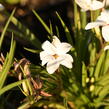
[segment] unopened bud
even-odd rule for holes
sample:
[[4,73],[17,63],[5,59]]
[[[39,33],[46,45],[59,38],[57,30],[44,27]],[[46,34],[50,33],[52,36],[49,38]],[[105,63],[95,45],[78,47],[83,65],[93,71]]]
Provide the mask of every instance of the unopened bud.
[[89,89],[91,93],[94,89],[96,87],[93,85],[91,85]]
[[93,76],[90,81],[92,83],[94,83],[95,79]]
[[88,83],[90,79],[88,78],[86,78],[86,83]]

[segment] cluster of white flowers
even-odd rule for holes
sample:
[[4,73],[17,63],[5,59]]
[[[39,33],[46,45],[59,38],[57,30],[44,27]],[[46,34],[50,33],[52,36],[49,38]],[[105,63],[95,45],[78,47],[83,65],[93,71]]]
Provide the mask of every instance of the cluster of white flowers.
[[[55,36],[54,35],[52,43],[48,42],[50,41],[45,41],[42,45],[42,49],[45,51],[40,52],[40,58],[42,61],[42,66],[46,64],[47,64],[47,69],[48,73],[52,74],[53,73],[58,69],[60,65],[63,65],[67,67],[68,68],[72,68],[73,59],[71,55],[67,54],[66,53],[70,50],[72,46],[70,44],[63,42],[61,43],[59,39]],[[102,35],[105,41],[108,42],[109,42],[109,10],[103,9],[107,2],[105,1],[107,0],[103,0],[103,2],[95,0],[75,0],[76,3],[81,7],[82,11],[86,11],[91,10],[89,11],[94,11],[98,9],[102,9],[102,11],[100,15],[101,16],[98,16],[95,22],[88,23],[85,28],[85,30],[86,30],[97,27],[101,26],[102,28]],[[107,46],[103,49],[105,50],[109,49],[109,46]]]
[[88,23],[85,28],[87,30],[95,27],[102,26],[102,35],[105,41],[108,42],[109,42],[109,10],[103,10],[101,13],[100,17],[99,15],[95,22]]
[[[100,15],[101,16],[98,16],[95,22],[88,23],[85,28],[85,30],[86,30],[97,27],[101,26],[102,28],[102,35],[105,41],[108,42],[109,42],[109,10],[103,9],[102,10],[102,11]],[[107,6],[109,1],[109,0],[103,0],[103,2],[102,2],[95,0],[75,0],[75,1],[82,9],[82,10],[86,11],[90,10],[93,11],[99,9],[104,8],[104,6]],[[109,45],[105,47],[104,50],[105,50],[109,49]]]

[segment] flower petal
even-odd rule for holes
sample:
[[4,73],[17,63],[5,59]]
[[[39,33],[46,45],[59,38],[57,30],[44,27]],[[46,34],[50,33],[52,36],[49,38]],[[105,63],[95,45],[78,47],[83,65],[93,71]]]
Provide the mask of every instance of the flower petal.
[[89,5],[87,5],[91,3],[91,1],[89,0],[85,1],[87,0],[75,0],[76,3],[81,7],[83,11],[86,11],[90,9]]
[[100,13],[102,14],[96,19],[99,21],[106,22],[104,23],[109,24],[109,10],[104,10]]
[[99,1],[93,0],[90,6],[90,10],[96,10],[104,7],[104,3]]
[[45,51],[41,51],[43,52],[40,52],[40,59],[42,60],[49,54]]
[[50,61],[55,59],[53,56],[49,55],[45,57],[42,61],[42,66],[49,62],[50,62]]
[[68,68],[72,68],[73,59],[71,55],[67,54],[64,55],[60,57],[65,59],[61,61],[60,64],[63,65]]
[[56,51],[55,47],[48,41],[45,41],[42,45],[42,49],[44,50],[49,54],[54,55]]
[[50,61],[55,59],[52,55],[48,55],[45,51],[41,51],[43,52],[40,52],[40,58],[42,61],[42,66],[49,62]]
[[59,39],[55,36],[53,36],[53,39],[52,44],[56,47],[58,47],[61,43]]
[[64,42],[59,45],[61,46],[58,46],[57,50],[57,54],[64,54],[68,52],[72,47],[69,43],[66,43]]
[[100,26],[104,25],[105,23],[101,21],[96,21],[94,22],[88,23],[85,28],[85,30],[86,30]]
[[108,42],[109,40],[109,25],[105,26],[103,26],[102,29],[102,34],[105,41]]
[[49,74],[53,74],[59,67],[60,64],[58,64],[60,63],[55,60],[51,60],[51,61],[47,63],[47,70]]
[[109,50],[109,45],[108,45],[104,47],[104,51]]

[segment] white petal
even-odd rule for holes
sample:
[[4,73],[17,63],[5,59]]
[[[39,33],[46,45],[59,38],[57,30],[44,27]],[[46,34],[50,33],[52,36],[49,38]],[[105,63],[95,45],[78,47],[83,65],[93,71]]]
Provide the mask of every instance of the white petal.
[[55,59],[53,56],[48,54],[44,51],[43,51],[41,52],[40,53],[40,58],[42,61],[42,66],[49,62],[50,61]]
[[107,24],[109,24],[109,10],[104,10],[100,13],[102,14],[97,18],[98,21],[102,21],[106,23]]
[[99,1],[93,0],[91,4],[90,10],[91,9],[92,10],[96,10],[104,7],[104,3]]
[[56,47],[58,47],[61,43],[59,39],[55,36],[53,36],[53,39],[52,44]]
[[51,61],[47,63],[47,70],[49,74],[51,74],[55,72],[59,67],[60,64],[55,60],[51,60]]
[[60,64],[63,65],[68,68],[72,68],[73,59],[71,55],[67,54],[66,54],[62,56],[64,58],[63,62],[62,60]]
[[41,51],[43,52],[40,52],[40,59],[42,60],[49,54],[45,51]]
[[102,33],[103,37],[106,42],[109,42],[109,25],[105,26],[103,26],[102,29]]
[[88,11],[89,9],[84,8],[86,9],[81,8],[81,11],[84,12]]
[[104,51],[108,50],[109,49],[109,45],[108,45],[104,47]]
[[90,4],[91,0],[75,0],[75,1],[82,9],[82,10],[86,11],[90,9],[89,5],[87,4]]
[[89,5],[90,5],[92,1],[90,0],[83,0]]
[[48,41],[45,41],[42,45],[42,49],[44,50],[49,54],[54,55],[56,50],[54,46]]
[[46,60],[42,60],[41,65],[43,66],[49,61]]
[[62,42],[64,43],[61,43],[59,47],[57,49],[57,54],[64,54],[68,52],[72,47],[69,43],[68,43]]
[[92,22],[87,24],[85,28],[85,30],[86,30],[100,26],[104,25],[105,23],[101,21],[95,21],[97,22]]
[[45,57],[42,61],[42,66],[49,62],[50,62],[50,61],[55,59],[53,56],[49,55]]

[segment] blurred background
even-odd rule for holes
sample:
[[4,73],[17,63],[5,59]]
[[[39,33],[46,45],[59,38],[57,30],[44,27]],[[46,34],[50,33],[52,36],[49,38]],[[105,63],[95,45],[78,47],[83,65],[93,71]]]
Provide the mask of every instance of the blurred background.
[[[5,10],[10,13],[11,13],[14,8],[16,8],[16,11],[14,16],[24,25],[30,29],[35,35],[35,36],[39,38],[41,42],[44,42],[47,38],[48,34],[49,35],[44,28],[37,18],[35,16],[31,10],[34,9],[45,22],[49,27],[51,22],[52,24],[53,32],[56,33],[56,27],[58,27],[60,34],[61,32],[60,36],[64,36],[65,34],[64,30],[60,22],[55,13],[58,12],[62,18],[65,23],[68,27],[73,37],[72,27],[73,21],[73,5],[72,0],[0,0],[0,1],[3,5],[5,8],[5,9],[0,11],[0,32],[2,32],[3,27],[8,18],[7,15],[4,14],[4,10]],[[15,40],[16,39],[18,43],[17,44],[17,51],[22,50],[22,52],[16,52],[19,53],[15,56],[21,56],[20,59],[22,56],[28,58],[32,61],[34,62],[34,58],[35,58],[34,54],[30,53],[30,55],[26,55],[29,53],[27,51],[23,49],[24,45],[25,47],[34,48],[28,41],[23,40],[20,38],[15,36]],[[4,44],[4,50],[5,48],[7,52],[7,49],[6,44],[8,47],[8,41],[10,44],[10,40],[11,34],[8,34],[8,36],[5,40],[3,46]],[[10,24],[10,28],[17,29],[13,24]],[[64,39],[62,38],[62,40],[66,40]],[[56,35],[55,33],[54,35]]]

